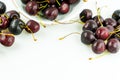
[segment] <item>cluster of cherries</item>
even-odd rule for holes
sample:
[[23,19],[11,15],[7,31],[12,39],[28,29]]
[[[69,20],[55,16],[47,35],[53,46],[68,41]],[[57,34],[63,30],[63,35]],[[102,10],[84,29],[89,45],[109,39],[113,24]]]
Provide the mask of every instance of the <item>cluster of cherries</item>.
[[32,20],[27,21],[27,23],[26,23],[22,20],[20,19],[20,15],[17,11],[13,10],[7,11],[6,13],[6,5],[2,2],[0,0],[0,43],[5,46],[12,46],[13,42],[14,44],[15,39],[14,35],[18,35],[22,33],[23,30],[27,30],[26,31],[33,34],[34,33],[38,32],[40,28],[40,26],[36,21]]
[[[82,28],[83,31],[81,35],[81,39],[82,43],[86,44],[87,45],[91,45],[92,49],[93,52],[97,54],[101,54],[102,53],[106,50],[111,53],[115,53],[119,51],[120,47],[120,10],[117,10],[113,12],[112,17],[113,18],[109,18],[103,19],[103,18],[99,13],[99,12],[98,10],[98,15],[97,15],[93,17],[93,14],[91,10],[89,9],[84,9],[80,14],[79,16],[81,21],[85,23]],[[97,9],[99,10],[99,8]]]
[[28,14],[33,15],[37,15],[42,16],[50,20],[52,20],[56,19],[59,13],[61,14],[65,14],[69,12],[70,8],[70,5],[78,2],[79,1],[81,0],[21,0],[22,3],[25,4],[25,9]]

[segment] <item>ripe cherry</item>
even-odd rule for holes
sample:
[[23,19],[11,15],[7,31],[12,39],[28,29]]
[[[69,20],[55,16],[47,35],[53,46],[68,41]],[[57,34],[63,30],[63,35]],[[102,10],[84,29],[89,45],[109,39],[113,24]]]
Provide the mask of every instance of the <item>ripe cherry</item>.
[[98,39],[100,39],[105,40],[109,37],[110,33],[108,29],[109,28],[104,27],[100,27],[96,30],[95,34]]
[[93,43],[96,39],[93,32],[89,30],[84,30],[86,31],[83,31],[81,35],[81,39],[82,43],[89,45],[89,44]]
[[15,40],[15,37],[11,34],[12,35],[6,34],[0,34],[0,43],[5,46],[9,47],[12,46]]
[[113,38],[109,40],[107,44],[107,49],[109,52],[114,53],[118,52],[120,48],[120,43],[118,39],[114,38]]
[[106,46],[103,40],[99,39],[95,41],[92,45],[92,49],[94,53],[99,54],[100,54],[106,50]]
[[80,13],[79,17],[82,22],[86,22],[87,20],[92,19],[92,11],[89,9],[85,9]]
[[69,4],[64,2],[63,1],[59,8],[59,12],[63,14],[69,13],[68,12],[70,8]]
[[118,26],[117,25],[117,24],[116,20],[115,20],[111,18],[107,18],[104,20],[104,24],[105,26],[110,25],[114,27]]
[[13,19],[11,22],[9,27],[8,28],[8,29],[12,34],[17,35],[21,34],[21,33],[23,30],[25,26],[25,23],[20,19]]
[[39,9],[37,2],[35,1],[30,1],[26,4],[25,8],[26,12],[31,15],[36,15],[38,11],[38,7]]
[[43,14],[44,14],[45,17],[50,20],[54,20],[58,15],[58,9],[55,7],[49,7],[45,9]]
[[35,33],[39,31],[40,27],[40,26],[37,22],[33,20],[29,20],[26,24],[27,28],[26,26],[25,30],[30,33]]
[[90,20],[86,21],[86,22],[83,26],[83,31],[86,30],[90,30],[94,32],[95,32],[98,27],[96,22],[93,20]]

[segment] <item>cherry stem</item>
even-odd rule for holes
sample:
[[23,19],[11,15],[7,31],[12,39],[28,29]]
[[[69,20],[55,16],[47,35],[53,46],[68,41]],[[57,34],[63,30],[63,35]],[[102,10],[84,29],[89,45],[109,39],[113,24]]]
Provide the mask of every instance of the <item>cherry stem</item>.
[[109,54],[111,53],[105,52],[95,57],[93,57],[87,58],[90,60],[94,60],[100,58]]
[[14,36],[14,34],[2,33],[4,32],[0,33],[0,35],[5,35],[10,36]]
[[49,1],[39,1],[41,2],[36,2],[39,4],[44,3]]
[[100,13],[101,11],[99,7],[97,10],[98,19],[100,23],[100,24],[103,28],[103,25],[100,19]]
[[31,29],[27,26],[24,28],[27,28],[31,33],[34,41],[38,41],[37,40],[34,35]]
[[0,25],[2,23],[2,19],[0,17]]
[[[46,8],[48,4],[45,4],[44,6],[39,7],[39,9],[41,9],[41,12],[43,9]],[[42,9],[41,8],[42,8]]]
[[83,2],[88,2],[88,0],[83,0]]
[[59,6],[61,5],[59,1],[57,0],[56,1]]
[[78,20],[70,20],[66,22],[61,22],[57,20],[55,20],[53,21],[59,24],[71,24],[77,22],[83,24],[84,24],[84,23]]
[[80,36],[80,33],[78,32],[73,32],[71,33],[66,35],[58,39],[61,40],[62,40],[69,36],[73,34],[79,34]]
[[48,0],[44,0],[49,3],[51,1]]

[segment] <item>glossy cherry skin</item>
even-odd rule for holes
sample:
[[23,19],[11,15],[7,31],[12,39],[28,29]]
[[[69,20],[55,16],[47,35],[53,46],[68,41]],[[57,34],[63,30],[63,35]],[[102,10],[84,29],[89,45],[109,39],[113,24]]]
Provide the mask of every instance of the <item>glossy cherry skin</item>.
[[8,47],[12,46],[15,40],[15,37],[10,35],[8,35],[0,34],[0,43],[5,46]]
[[81,42],[88,45],[92,44],[96,39],[95,36],[93,32],[89,30],[86,30],[82,32],[81,37]]
[[50,19],[48,20],[53,20],[57,18],[58,14],[58,9],[55,7],[49,7],[44,10],[44,14],[45,18]]
[[37,3],[35,2],[37,1],[30,1],[26,4],[25,8],[26,12],[31,15],[36,15],[38,12],[38,7],[39,7]]
[[107,49],[109,52],[114,53],[118,52],[120,48],[120,43],[118,39],[114,38],[113,38],[109,40],[107,44]]
[[[40,30],[40,26],[38,22],[37,24],[37,22],[33,20],[29,20],[26,24],[27,27],[24,29],[28,32],[31,33],[32,30],[32,33],[35,33],[39,31]],[[29,31],[29,29],[30,29],[30,30]]]
[[79,17],[82,22],[86,22],[87,20],[92,19],[92,11],[89,9],[84,9],[79,15]]
[[16,19],[12,20],[9,27],[8,28],[8,29],[12,34],[17,35],[21,34],[21,33],[25,27],[25,23],[20,19]]
[[0,14],[1,14],[5,13],[6,9],[6,5],[1,1],[0,2]]
[[15,10],[9,10],[11,11],[7,11],[4,16],[6,16],[9,20],[10,21],[14,19],[19,19],[20,18],[20,14]]
[[108,29],[109,28],[104,27],[100,27],[96,30],[95,34],[98,39],[100,39],[105,40],[109,37],[110,33]]
[[86,30],[90,30],[94,32],[95,32],[98,27],[96,22],[93,20],[90,20],[86,21],[86,22],[83,26],[83,31]]
[[60,13],[64,14],[68,13],[70,8],[68,3],[62,2],[61,6],[59,7],[59,11]]
[[117,22],[120,18],[120,10],[118,9],[119,10],[115,10],[112,15],[112,18],[116,20]]
[[114,27],[118,26],[117,25],[117,24],[116,20],[115,20],[111,18],[106,18],[104,21],[104,26],[110,25]]
[[95,41],[92,45],[92,51],[97,54],[100,54],[106,50],[106,46],[103,40],[99,39]]
[[110,25],[106,25],[108,26],[105,26],[109,31],[110,32],[114,31],[114,27]]
[[99,15],[95,16],[94,15],[93,20],[98,24],[96,25],[101,26],[102,23],[103,25],[104,20],[102,16],[97,16]]

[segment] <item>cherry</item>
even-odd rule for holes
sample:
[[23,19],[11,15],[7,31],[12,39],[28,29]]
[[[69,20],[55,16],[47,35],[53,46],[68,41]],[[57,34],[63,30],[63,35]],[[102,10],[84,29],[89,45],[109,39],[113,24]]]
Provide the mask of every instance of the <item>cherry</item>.
[[25,8],[26,12],[31,15],[36,15],[38,11],[38,7],[39,9],[37,2],[35,1],[30,1],[26,4]]
[[118,32],[114,34],[110,37],[112,38],[115,38],[119,40],[120,42],[120,32]]
[[109,52],[114,53],[118,52],[120,48],[120,43],[118,39],[114,38],[113,38],[109,40],[107,44],[107,49]]
[[120,10],[115,10],[112,15],[112,18],[116,20],[117,22],[120,18]]
[[105,26],[109,31],[110,32],[114,31],[114,27],[110,25],[106,25],[108,26]]
[[97,16],[99,15],[95,16],[94,15],[93,20],[98,24],[96,25],[101,26],[102,23],[103,25],[104,20],[102,16]]
[[0,19],[0,29],[6,29],[7,28],[9,24],[9,20],[4,16],[1,16]]
[[70,8],[68,3],[62,2],[62,3],[59,8],[59,12],[63,14],[69,13],[68,12]]
[[118,26],[117,25],[117,24],[116,20],[115,20],[111,18],[107,18],[104,20],[104,24],[105,26],[110,25],[114,27]]
[[83,31],[86,30],[90,30],[94,32],[95,32],[98,27],[96,22],[93,20],[90,20],[86,21],[86,22],[83,26]]
[[9,10],[11,11],[7,11],[4,16],[6,16],[9,20],[10,21],[14,19],[19,19],[20,17],[20,15],[17,11],[13,10]]
[[89,45],[89,44],[93,43],[96,39],[93,32],[89,30],[84,30],[86,31],[83,31],[81,35],[81,39],[82,43]]
[[8,29],[12,34],[17,35],[21,34],[21,33],[25,27],[25,23],[20,19],[13,19],[11,22],[9,27],[8,28]]
[[55,7],[49,7],[45,9],[44,14],[45,17],[50,20],[54,20],[58,15],[58,9]]
[[29,20],[26,24],[27,27],[25,29],[27,32],[32,33],[30,32],[34,33],[38,32],[40,28],[40,26],[37,22],[33,20]]
[[109,37],[110,33],[108,29],[109,28],[104,27],[100,27],[96,30],[95,34],[98,39],[100,39],[105,40]]
[[79,16],[81,21],[84,22],[85,22],[90,19],[92,19],[92,11],[89,9],[84,9],[80,14]]
[[0,35],[0,43],[5,46],[8,47],[12,46],[15,40],[15,37],[13,35],[1,34]]
[[0,0],[0,14],[3,14],[6,10],[6,5],[2,2]]
[[106,46],[103,40],[99,39],[95,41],[92,45],[92,49],[94,53],[99,54],[100,54],[106,50]]

